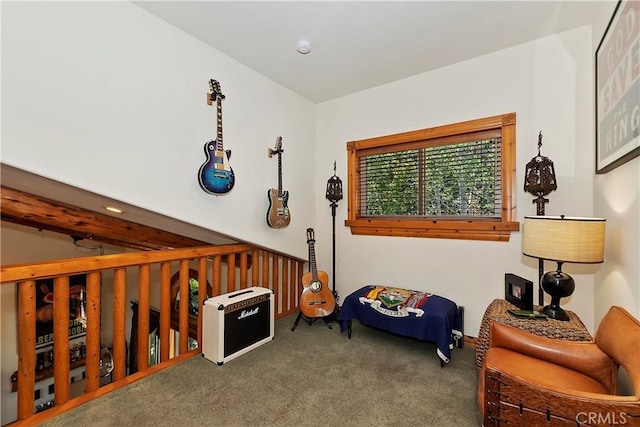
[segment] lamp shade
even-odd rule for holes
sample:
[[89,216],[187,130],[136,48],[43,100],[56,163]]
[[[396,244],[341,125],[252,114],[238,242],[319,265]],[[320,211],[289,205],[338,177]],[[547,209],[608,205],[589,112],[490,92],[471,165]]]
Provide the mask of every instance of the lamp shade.
[[604,261],[605,219],[601,218],[592,218],[557,216],[525,216],[523,231],[523,254],[532,257],[560,262],[577,263],[600,263]]

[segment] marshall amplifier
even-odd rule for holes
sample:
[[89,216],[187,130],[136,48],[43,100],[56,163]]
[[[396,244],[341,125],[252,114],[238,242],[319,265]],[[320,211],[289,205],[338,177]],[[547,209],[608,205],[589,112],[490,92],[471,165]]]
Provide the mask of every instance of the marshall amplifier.
[[253,287],[233,292],[210,298],[204,301],[203,310],[202,353],[205,358],[220,365],[272,340],[274,336],[274,305],[273,292],[269,289],[258,287]]

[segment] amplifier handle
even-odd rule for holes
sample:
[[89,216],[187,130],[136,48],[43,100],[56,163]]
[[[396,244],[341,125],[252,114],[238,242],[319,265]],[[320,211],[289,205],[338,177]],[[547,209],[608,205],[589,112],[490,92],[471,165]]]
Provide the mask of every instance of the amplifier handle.
[[228,296],[228,298],[234,298],[238,296],[240,296],[249,293],[253,293],[254,291],[250,289],[249,290],[245,290]]

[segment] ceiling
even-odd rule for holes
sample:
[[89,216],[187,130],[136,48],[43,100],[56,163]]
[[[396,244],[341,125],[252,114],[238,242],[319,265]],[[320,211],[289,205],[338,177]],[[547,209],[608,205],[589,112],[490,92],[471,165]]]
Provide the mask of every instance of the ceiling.
[[[601,13],[601,2],[585,1],[314,1],[134,1],[137,5],[314,103],[326,101],[556,33],[592,23]],[[45,198],[54,198],[59,202],[116,218],[120,216],[104,211],[104,205],[117,204],[127,212],[121,219],[212,244],[234,243],[230,237],[64,184],[2,164],[0,180],[3,186]],[[303,38],[311,43],[311,52],[305,55],[296,52],[296,43]]]
[[[594,1],[536,1],[134,1],[135,4],[316,104],[322,102],[466,60],[553,34],[593,23],[602,15],[602,2]],[[311,52],[303,56],[295,50],[298,40],[310,41]]]

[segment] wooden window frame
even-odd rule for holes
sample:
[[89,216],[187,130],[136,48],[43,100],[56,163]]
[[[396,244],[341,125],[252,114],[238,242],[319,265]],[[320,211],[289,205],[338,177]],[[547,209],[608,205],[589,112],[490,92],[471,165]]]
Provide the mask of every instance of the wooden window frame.
[[[369,235],[438,238],[495,241],[509,241],[511,232],[519,230],[519,222],[515,221],[516,213],[516,202],[515,183],[516,113],[499,115],[431,128],[348,142],[347,147],[348,185],[348,214],[345,223],[354,235]],[[360,217],[359,212],[360,187],[358,169],[360,151],[379,147],[383,147],[455,136],[487,130],[500,130],[502,139],[501,155],[502,159],[502,201],[501,218],[467,218],[461,219],[448,217],[428,218],[382,218]]]

